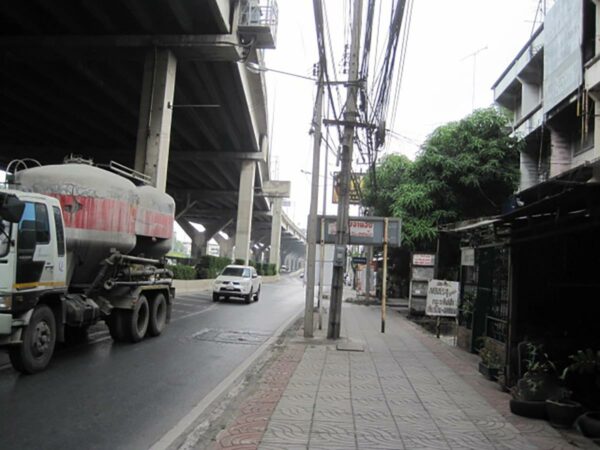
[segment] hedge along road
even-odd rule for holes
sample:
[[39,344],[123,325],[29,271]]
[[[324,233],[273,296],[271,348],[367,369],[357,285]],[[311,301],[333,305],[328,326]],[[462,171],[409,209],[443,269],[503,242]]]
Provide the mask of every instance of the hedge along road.
[[0,448],[39,449],[91,448],[104,449],[145,449],[159,442],[165,443],[177,433],[184,431],[182,425],[192,419],[205,398],[215,396],[215,388],[222,388],[224,380],[250,357],[283,325],[299,314],[303,307],[304,296],[302,285],[297,278],[285,277],[275,284],[263,284],[260,301],[249,304],[237,301],[213,303],[207,293],[177,295],[171,323],[161,337],[146,339],[137,345],[115,344],[102,328],[95,332],[89,344],[58,352],[46,371],[32,376],[23,376],[6,366],[0,373]]

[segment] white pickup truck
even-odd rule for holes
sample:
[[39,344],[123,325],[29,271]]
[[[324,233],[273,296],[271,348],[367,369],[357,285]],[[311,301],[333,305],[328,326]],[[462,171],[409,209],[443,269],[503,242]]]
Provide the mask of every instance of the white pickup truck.
[[233,297],[244,299],[245,303],[249,303],[253,300],[258,301],[259,299],[262,281],[261,277],[258,275],[255,268],[251,266],[237,265],[230,265],[225,267],[219,276],[215,280],[213,288],[213,301],[217,302],[222,298],[227,299]]

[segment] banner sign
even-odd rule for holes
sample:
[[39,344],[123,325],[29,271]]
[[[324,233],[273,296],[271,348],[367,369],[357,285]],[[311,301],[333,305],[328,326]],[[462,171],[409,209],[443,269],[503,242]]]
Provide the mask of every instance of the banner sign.
[[[353,173],[350,179],[349,188],[349,204],[361,204],[361,199],[360,194],[361,190],[364,186],[364,173]],[[339,188],[341,173],[339,172],[334,172],[333,177],[332,203],[337,204],[339,203]]]
[[427,292],[426,308],[425,313],[430,316],[435,316],[456,317],[458,313],[459,283],[451,281],[439,280],[433,280],[429,281]]
[[[379,217],[366,216],[364,217],[349,217],[349,245],[382,245],[384,234],[384,217]],[[336,216],[318,216],[317,235],[317,242],[321,242],[321,219],[325,220],[323,241],[327,244],[335,243],[337,230],[336,224],[337,220]],[[388,245],[396,247],[400,246],[401,242],[401,219],[397,218],[388,218]]]

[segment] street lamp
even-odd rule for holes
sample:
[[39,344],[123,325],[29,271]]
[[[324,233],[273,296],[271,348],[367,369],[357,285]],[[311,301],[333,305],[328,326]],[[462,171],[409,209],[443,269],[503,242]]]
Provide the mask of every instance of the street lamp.
[[318,80],[315,78],[306,76],[292,73],[280,70],[269,68],[266,67],[253,62],[246,62],[245,64],[247,69],[251,72],[257,74],[264,72],[272,72],[290,76],[308,80],[315,82]]

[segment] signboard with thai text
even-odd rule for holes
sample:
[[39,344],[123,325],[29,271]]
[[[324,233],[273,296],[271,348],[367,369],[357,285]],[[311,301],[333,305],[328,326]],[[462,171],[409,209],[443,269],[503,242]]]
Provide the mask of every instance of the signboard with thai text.
[[433,254],[414,253],[412,256],[412,265],[415,266],[434,266],[435,264],[435,255]]
[[[380,217],[350,217],[348,222],[349,242],[350,245],[382,245],[384,238],[384,218]],[[336,223],[337,219],[335,216],[318,216],[317,241],[320,242],[321,238],[321,221],[323,218],[325,222],[323,239],[325,244],[335,243],[336,239],[337,229]],[[396,247],[401,245],[401,220],[398,218],[388,218],[388,245]]]
[[429,281],[427,292],[426,308],[425,311],[426,315],[433,316],[456,317],[458,312],[459,282],[440,280],[434,280]]

